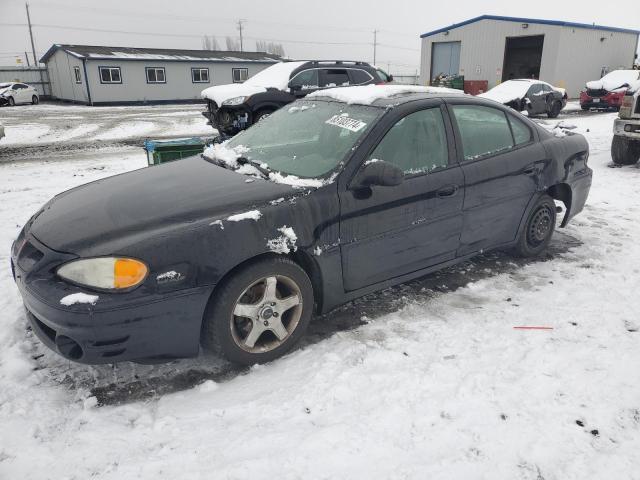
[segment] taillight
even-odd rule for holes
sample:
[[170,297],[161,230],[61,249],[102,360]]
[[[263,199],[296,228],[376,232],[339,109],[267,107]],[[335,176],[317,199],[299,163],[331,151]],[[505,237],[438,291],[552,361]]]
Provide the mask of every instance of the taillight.
[[634,97],[630,95],[625,95],[622,102],[622,107],[631,109],[633,107],[633,103]]

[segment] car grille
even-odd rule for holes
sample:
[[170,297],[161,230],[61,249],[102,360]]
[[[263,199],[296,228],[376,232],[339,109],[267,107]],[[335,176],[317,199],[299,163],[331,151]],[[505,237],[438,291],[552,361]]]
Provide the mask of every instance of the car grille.
[[587,89],[587,95],[591,97],[601,97],[606,95],[607,93],[607,91],[603,89]]
[[17,261],[19,266],[26,272],[28,272],[44,257],[44,253],[39,250],[28,241],[22,247],[18,253]]

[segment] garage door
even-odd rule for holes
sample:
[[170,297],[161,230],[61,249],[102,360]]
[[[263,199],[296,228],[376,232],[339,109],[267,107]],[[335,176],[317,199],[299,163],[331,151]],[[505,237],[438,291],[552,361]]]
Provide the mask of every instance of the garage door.
[[441,74],[448,75],[459,75],[460,58],[461,42],[437,42],[432,44],[431,80]]

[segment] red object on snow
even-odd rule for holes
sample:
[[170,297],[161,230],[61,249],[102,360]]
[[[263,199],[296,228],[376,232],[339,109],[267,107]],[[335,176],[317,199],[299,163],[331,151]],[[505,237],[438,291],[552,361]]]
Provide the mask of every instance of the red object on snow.
[[488,80],[464,80],[464,92],[475,96],[481,93],[488,91]]

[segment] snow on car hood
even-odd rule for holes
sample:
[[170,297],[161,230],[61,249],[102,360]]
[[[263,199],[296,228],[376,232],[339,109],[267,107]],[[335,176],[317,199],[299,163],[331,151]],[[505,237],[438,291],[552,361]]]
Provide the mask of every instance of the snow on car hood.
[[537,80],[521,79],[517,79],[515,80],[509,80],[499,84],[487,92],[478,95],[478,97],[484,98],[496,101],[500,103],[505,104],[516,100],[523,99],[526,95],[531,85],[538,84],[544,84],[565,96],[566,91],[565,89],[551,85],[545,82]]
[[263,93],[269,88],[274,88],[286,91],[291,73],[306,62],[279,62],[261,71],[241,84],[228,84],[210,87],[201,92],[201,97],[213,100],[219,107],[225,101],[232,98],[242,96],[248,96],[259,93]]
[[319,90],[308,95],[307,98],[314,97],[322,97],[329,98],[350,104],[370,105],[377,100],[391,97],[395,95],[407,93],[456,94],[464,95],[463,91],[441,87],[435,87],[408,85],[394,85],[387,84],[383,85],[374,85],[343,87],[332,88],[325,90]]
[[596,90],[602,89],[608,91],[613,91],[631,84],[639,80],[640,76],[640,71],[636,70],[617,70],[607,74],[599,80],[591,81],[587,82],[586,85],[587,89]]

